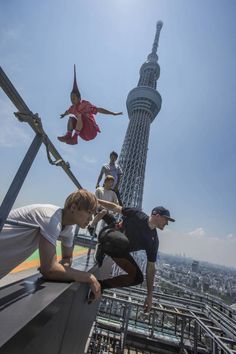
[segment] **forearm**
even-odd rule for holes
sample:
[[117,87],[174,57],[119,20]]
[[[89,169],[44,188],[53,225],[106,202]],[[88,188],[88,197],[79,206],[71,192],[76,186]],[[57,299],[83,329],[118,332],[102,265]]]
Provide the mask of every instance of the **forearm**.
[[98,186],[102,178],[103,174],[102,172],[101,172],[98,178],[96,186],[97,184]]
[[106,201],[99,199],[98,198],[98,203],[105,208],[116,213],[117,213],[121,214],[122,212],[122,207],[121,207],[118,205],[114,203]]
[[85,283],[90,283],[94,280],[93,279],[94,276],[90,273],[78,270],[67,266],[63,266],[63,265],[59,263],[55,263],[51,269],[43,271],[41,271],[44,277],[49,280],[70,281],[80,282]]
[[103,166],[101,170],[101,171],[98,177],[97,184],[95,185],[99,185],[100,182],[103,176],[104,172]]
[[106,216],[107,211],[105,210],[103,210],[101,211],[95,215],[95,216],[93,220],[90,225],[92,227],[96,227],[98,223],[104,216],[105,214]]
[[156,269],[155,271],[155,266],[147,264],[146,273],[147,292],[148,297],[149,296],[152,296],[153,292],[154,281],[155,275]]
[[114,112],[108,110],[100,107],[101,108],[97,108],[98,113],[100,113],[110,115],[114,115]]

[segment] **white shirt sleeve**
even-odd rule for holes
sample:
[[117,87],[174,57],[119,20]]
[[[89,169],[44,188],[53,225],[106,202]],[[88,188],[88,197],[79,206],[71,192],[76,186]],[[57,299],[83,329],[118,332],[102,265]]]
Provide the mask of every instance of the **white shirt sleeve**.
[[62,226],[61,222],[62,214],[62,209],[57,209],[56,211],[52,209],[48,208],[44,208],[46,209],[42,209],[35,214],[36,221],[40,229],[40,232],[42,236],[55,246],[61,232]]
[[33,204],[35,205],[30,205],[19,208],[12,210],[9,215],[12,219],[17,221],[21,221],[34,224],[39,227],[40,234],[52,244],[56,246],[56,242],[61,232],[62,226],[61,221],[62,223],[62,209],[54,205],[48,204]]
[[62,209],[58,208],[60,209],[55,210],[46,209],[45,212],[41,210],[41,213],[37,213],[37,222],[40,228],[40,232],[42,236],[55,246],[56,246],[56,241],[60,239],[60,240],[65,247],[72,247],[74,238],[75,230],[75,225],[71,225],[67,226],[62,230],[62,223],[61,225],[62,217]]
[[101,190],[100,188],[102,187],[98,187],[95,192],[95,195],[97,199],[102,199],[102,195]]
[[68,247],[72,247],[74,243],[74,238],[76,227],[75,225],[72,225],[65,227],[66,228],[62,231],[61,231],[59,239],[60,239],[63,246]]

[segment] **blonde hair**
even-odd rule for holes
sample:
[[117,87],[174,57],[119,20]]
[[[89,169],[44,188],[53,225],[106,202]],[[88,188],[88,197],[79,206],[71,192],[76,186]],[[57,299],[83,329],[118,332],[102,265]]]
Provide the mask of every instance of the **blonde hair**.
[[107,175],[104,180],[104,183],[109,180],[113,180],[114,182],[115,178],[111,175]]
[[70,194],[67,198],[65,202],[64,207],[65,209],[69,209],[74,202],[79,210],[83,210],[88,211],[88,210],[95,211],[97,207],[97,199],[94,194],[84,189],[80,189],[82,190],[78,190],[75,192]]

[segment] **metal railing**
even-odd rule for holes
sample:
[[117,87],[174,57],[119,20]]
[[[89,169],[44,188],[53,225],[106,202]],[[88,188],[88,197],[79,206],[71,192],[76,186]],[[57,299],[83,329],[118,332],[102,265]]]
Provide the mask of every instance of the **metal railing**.
[[[131,341],[135,348],[142,348],[142,342],[146,340],[145,349],[153,353],[161,353],[160,346],[166,346],[166,351],[171,352],[178,348],[180,353],[190,352],[194,354],[202,353],[223,354],[231,354],[235,353],[236,345],[236,341],[233,336],[229,337],[218,327],[218,328],[211,322],[204,312],[199,310],[197,314],[187,308],[170,305],[167,306],[162,300],[158,298],[158,302],[154,299],[153,307],[149,314],[143,313],[143,298],[136,297],[137,288],[133,288],[133,296],[125,296],[121,289],[113,293],[110,289],[103,297],[100,306],[95,326],[90,338],[90,344],[87,353],[96,353],[102,350],[121,354]],[[112,343],[113,348],[119,348],[119,351],[113,351],[110,347]],[[150,349],[155,346],[156,350]]]

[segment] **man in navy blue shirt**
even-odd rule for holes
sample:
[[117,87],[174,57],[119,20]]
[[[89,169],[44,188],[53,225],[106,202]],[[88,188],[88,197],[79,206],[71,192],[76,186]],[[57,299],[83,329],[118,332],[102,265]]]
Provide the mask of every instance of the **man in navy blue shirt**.
[[144,310],[149,311],[152,305],[153,289],[155,274],[155,265],[157,257],[159,242],[156,228],[163,230],[166,225],[168,225],[168,221],[176,221],[170,215],[168,210],[160,206],[153,209],[150,216],[149,216],[137,208],[123,207],[107,201],[98,200],[99,204],[115,213],[119,213],[123,215],[122,227],[118,230],[109,226],[105,227],[99,234],[97,247],[96,249],[95,258],[99,266],[101,267],[105,254],[109,255],[119,267],[127,273],[100,281],[101,287],[103,289],[120,287],[137,285],[143,282],[143,275],[140,269],[130,253],[134,251],[145,250],[147,258],[146,274],[147,290],[147,296],[144,305]]

